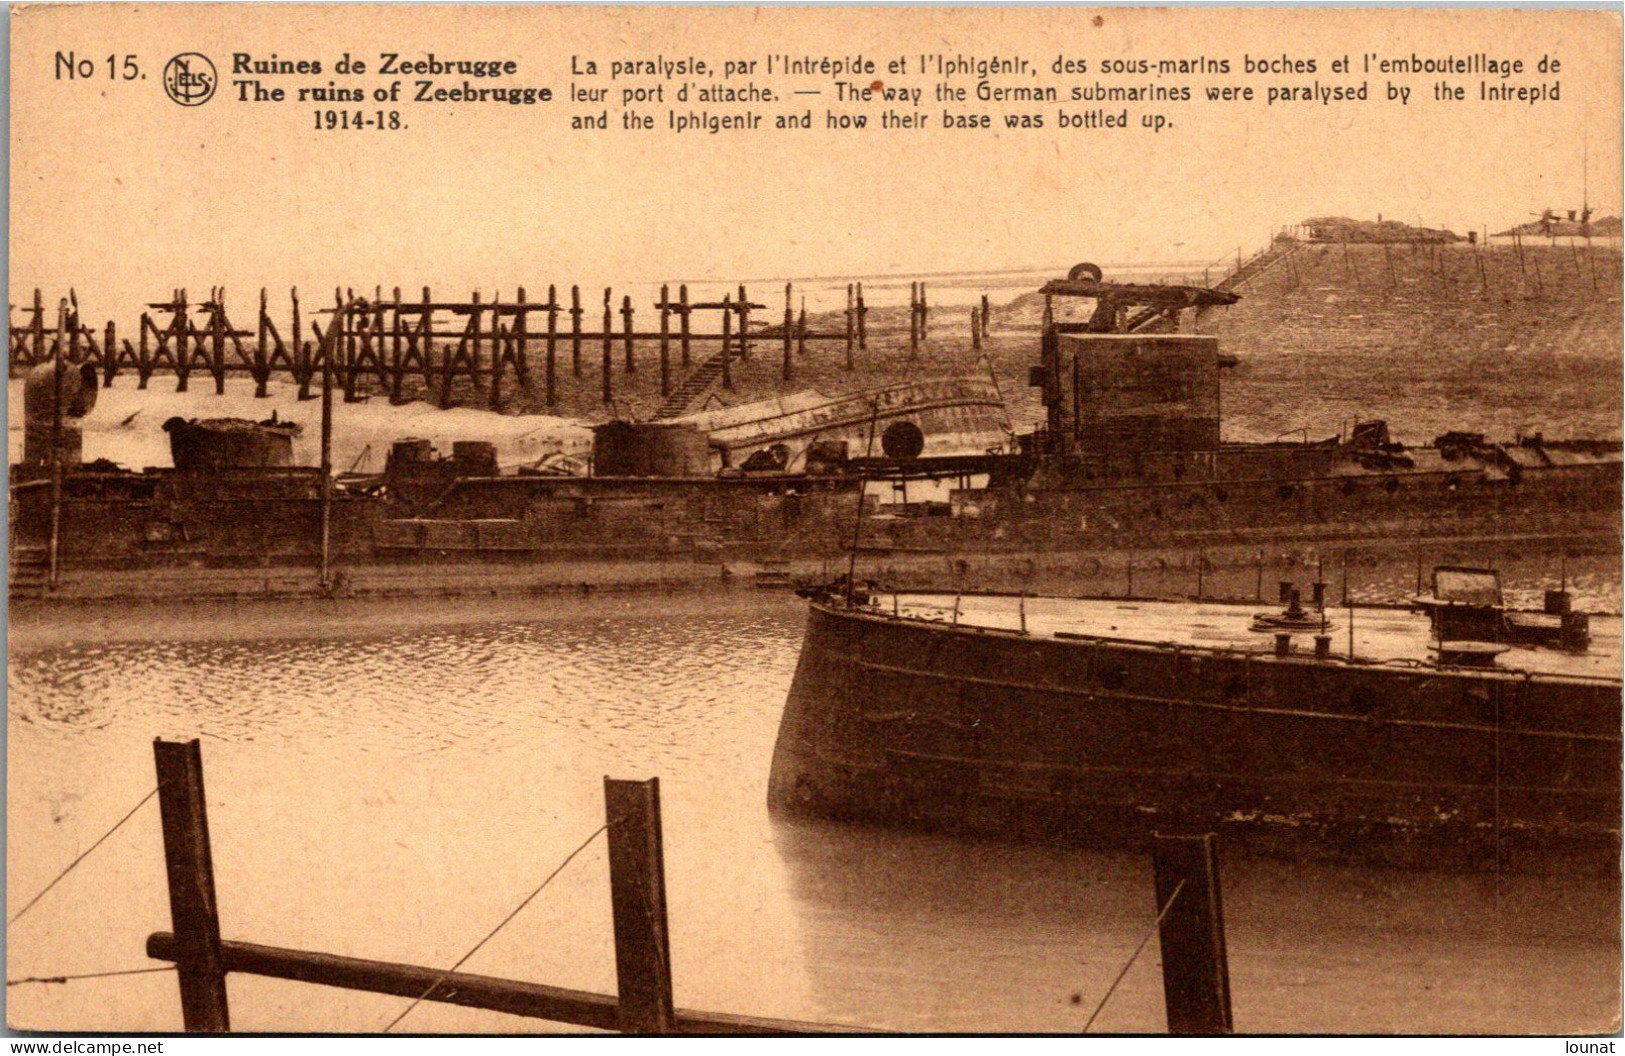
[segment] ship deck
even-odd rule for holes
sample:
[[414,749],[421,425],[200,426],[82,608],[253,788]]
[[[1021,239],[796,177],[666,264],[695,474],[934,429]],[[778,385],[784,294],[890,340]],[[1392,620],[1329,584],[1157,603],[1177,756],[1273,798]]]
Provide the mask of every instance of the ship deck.
[[[962,627],[1020,632],[1025,619],[1026,634],[1059,638],[1201,648],[1227,652],[1273,654],[1275,629],[1251,630],[1255,615],[1279,615],[1282,605],[1253,600],[1017,597],[1009,595],[903,593],[875,595],[870,611],[923,621],[958,623]],[[1350,655],[1350,624],[1352,619],[1352,655],[1357,662],[1404,665],[1435,664],[1437,656],[1427,614],[1403,607],[1358,605],[1353,608],[1329,607],[1323,612],[1333,660],[1347,660]],[[1583,652],[1509,644],[1496,663],[1498,670],[1552,676],[1620,681],[1622,618],[1612,615],[1593,615],[1590,620],[1591,645]],[[1293,655],[1312,655],[1317,627],[1293,632]],[[1305,608],[1317,618],[1322,614],[1306,603]]]

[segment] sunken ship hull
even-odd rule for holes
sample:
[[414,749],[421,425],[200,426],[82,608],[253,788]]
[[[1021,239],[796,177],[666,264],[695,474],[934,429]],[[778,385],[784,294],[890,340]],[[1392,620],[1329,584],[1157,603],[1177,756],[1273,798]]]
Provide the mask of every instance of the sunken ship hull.
[[1219,832],[1229,846],[1251,852],[1434,867],[1612,871],[1618,866],[1621,801],[1621,691],[1618,679],[1530,675],[1511,671],[1350,663],[1311,656],[1195,648],[1100,637],[1052,637],[894,616],[875,610],[814,602],[774,753],[768,801],[775,811],[1005,838],[1133,848],[1157,832]]

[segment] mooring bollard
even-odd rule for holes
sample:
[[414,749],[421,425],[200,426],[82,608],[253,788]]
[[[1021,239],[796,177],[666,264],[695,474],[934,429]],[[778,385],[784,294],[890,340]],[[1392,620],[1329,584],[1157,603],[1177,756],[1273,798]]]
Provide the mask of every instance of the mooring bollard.
[[672,989],[658,778],[638,782],[606,778],[604,783],[618,992],[617,1026],[625,1034],[672,1034],[676,1028]]
[[189,1033],[222,1033],[230,1030],[226,987],[207,821],[199,740],[172,742],[156,739],[154,750],[173,932],[178,953],[176,960],[185,1031]]
[[1233,1029],[1222,906],[1217,864],[1216,836],[1166,836],[1158,834],[1154,836],[1153,859],[1157,910],[1161,916],[1160,931],[1167,1021],[1170,1034],[1187,1035],[1231,1034]]

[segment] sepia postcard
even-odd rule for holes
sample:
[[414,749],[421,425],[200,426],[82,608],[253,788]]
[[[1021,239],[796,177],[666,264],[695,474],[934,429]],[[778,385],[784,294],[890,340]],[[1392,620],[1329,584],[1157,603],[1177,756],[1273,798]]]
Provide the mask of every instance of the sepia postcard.
[[1621,1028],[1622,448],[1622,13],[1601,7],[593,6],[86,3],[14,5],[9,15],[9,595],[6,748],[6,1024],[14,1035],[331,1034],[836,1034],[1539,1036],[1547,1052],[1610,1053]]

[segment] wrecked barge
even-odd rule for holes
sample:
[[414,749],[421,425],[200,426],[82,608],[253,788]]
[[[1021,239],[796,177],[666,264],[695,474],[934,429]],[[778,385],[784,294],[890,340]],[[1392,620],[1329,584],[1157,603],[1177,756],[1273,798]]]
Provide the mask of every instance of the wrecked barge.
[[[1256,601],[871,594],[861,601],[835,592],[814,600],[773,756],[768,804],[777,812],[1003,838],[1115,847],[1148,845],[1154,833],[1219,832],[1229,848],[1253,853],[1425,867],[1614,874],[1618,868],[1621,820],[1620,620],[1570,613],[1567,592],[1552,592],[1541,614],[1507,611],[1493,570],[1455,568],[1436,573],[1434,593],[1413,606],[1330,607],[1320,583],[1310,604],[1283,582],[1283,611],[1259,613]],[[1494,642],[1443,637],[1464,632],[1496,636]]]
[[[1097,592],[1122,564],[1185,561],[1237,567],[1305,548],[1390,550],[1468,544],[1526,552],[1618,554],[1621,536],[1621,448],[1619,442],[1528,437],[1500,444],[1478,434],[1449,433],[1422,447],[1395,443],[1383,421],[1361,422],[1345,437],[1239,444],[1222,438],[1222,375],[1236,362],[1211,338],[1178,330],[1183,315],[1235,300],[1237,294],[1198,287],[1109,283],[1087,264],[1044,286],[1045,316],[1030,382],[1042,390],[1045,418],[1032,432],[988,445],[984,427],[997,408],[997,387],[972,379],[935,379],[888,390],[598,428],[598,463],[500,467],[493,453],[467,441],[445,459],[419,441],[398,442],[383,473],[323,475],[319,468],[227,457],[138,472],[78,460],[72,409],[56,427],[64,448],[53,469],[47,426],[29,420],[34,447],[12,474],[13,591],[72,597],[159,594],[306,594],[340,588],[358,593],[531,591],[595,584],[707,583],[734,572],[821,574],[848,556],[861,503],[863,560],[890,584]],[[1094,301],[1088,321],[1057,323],[1048,301],[1063,296]],[[943,435],[968,424],[984,429],[973,448],[954,450]]]

